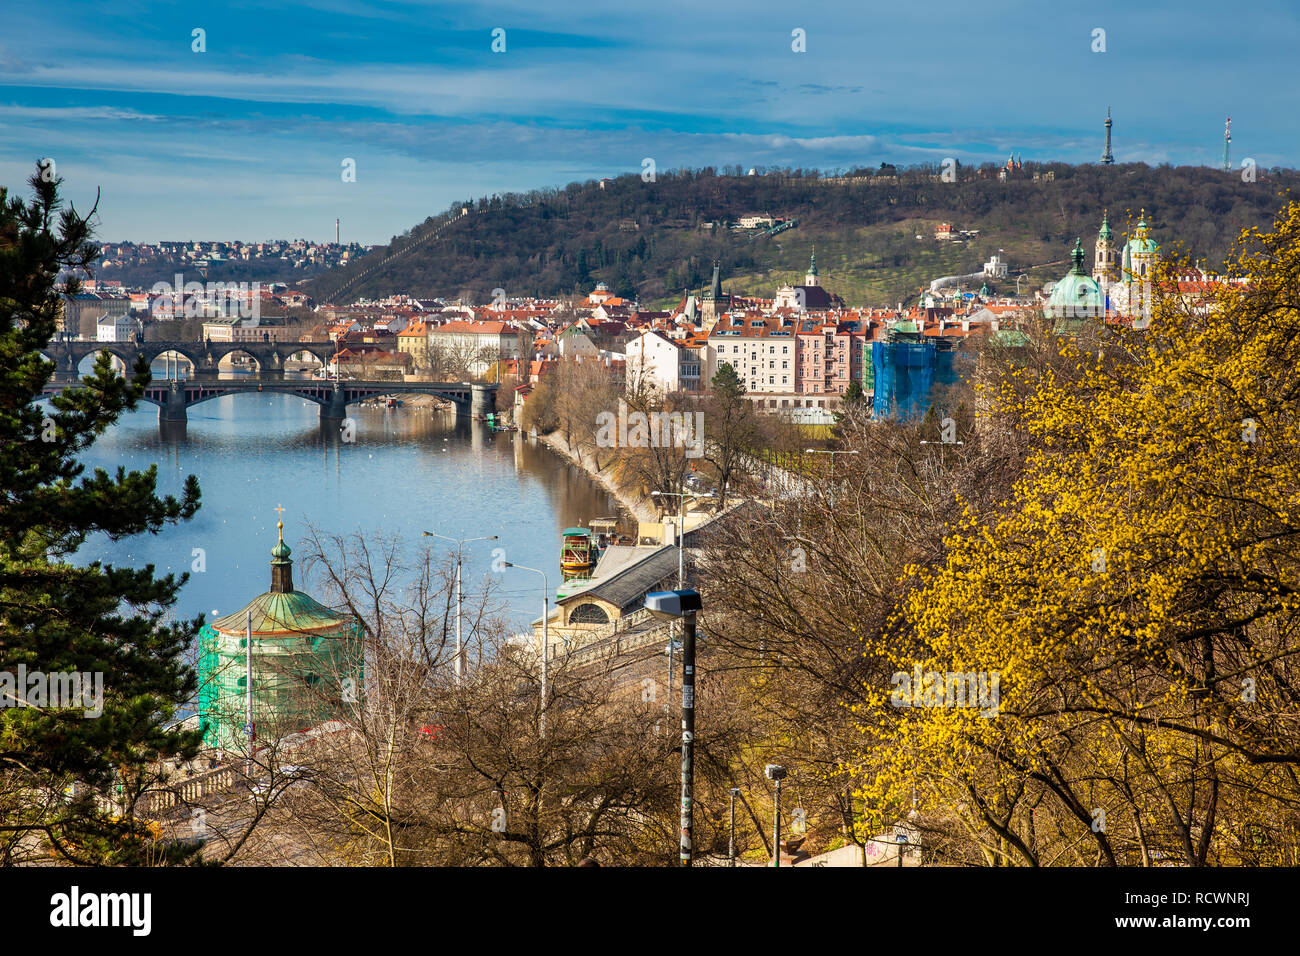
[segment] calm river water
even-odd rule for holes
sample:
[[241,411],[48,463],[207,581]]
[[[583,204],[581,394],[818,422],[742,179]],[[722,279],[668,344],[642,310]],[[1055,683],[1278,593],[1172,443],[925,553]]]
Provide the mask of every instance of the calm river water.
[[[419,537],[424,529],[454,538],[498,535],[501,540],[467,543],[464,578],[467,593],[492,579],[497,603],[519,631],[541,614],[541,576],[514,569],[491,575],[492,548],[505,548],[505,559],[547,571],[552,601],[559,578],[560,529],[616,513],[616,501],[575,466],[521,433],[491,433],[483,424],[432,409],[349,409],[357,424],[355,443],[340,443],[336,427],[324,433],[316,405],[294,397],[256,394],[224,397],[192,407],[184,429],[160,431],[156,407],[144,402],[103,435],[82,458],[88,467],[143,469],[157,462],[159,493],[180,493],[187,474],[198,476],[203,504],[195,518],[152,535],[112,542],[100,535],[89,540],[77,558],[178,572],[192,570],[195,548],[202,548],[207,569],[191,575],[176,610],[180,618],[230,613],[269,588],[269,553],[276,541],[277,504],[284,506],[285,540],[294,550],[295,587],[325,599],[302,567],[303,541],[308,523],[328,533],[377,536],[400,532],[411,551],[429,540]],[[441,555],[455,546],[436,541]]]

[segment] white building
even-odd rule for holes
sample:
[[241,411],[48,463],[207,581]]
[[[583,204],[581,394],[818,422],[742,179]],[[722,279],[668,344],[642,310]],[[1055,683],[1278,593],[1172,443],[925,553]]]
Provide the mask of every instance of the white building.
[[440,354],[464,363],[471,374],[480,375],[498,360],[519,358],[521,354],[521,336],[518,329],[506,322],[500,321],[481,322],[454,320],[431,328],[428,337],[430,355]]
[[373,327],[374,331],[384,331],[396,335],[408,327],[408,320],[404,316],[398,315],[387,315],[374,322]]
[[699,391],[706,387],[712,375],[709,343],[695,339],[674,339],[657,330],[648,330],[625,345],[627,386],[632,392],[642,386],[651,387],[665,392],[688,391]]
[[138,327],[135,319],[127,315],[110,315],[106,314],[97,319],[97,342],[110,342],[114,343],[130,341]]
[[1002,261],[1001,256],[994,254],[988,261],[983,264],[983,274],[988,277],[998,279],[1005,279],[1008,275],[1008,267],[1006,263]]

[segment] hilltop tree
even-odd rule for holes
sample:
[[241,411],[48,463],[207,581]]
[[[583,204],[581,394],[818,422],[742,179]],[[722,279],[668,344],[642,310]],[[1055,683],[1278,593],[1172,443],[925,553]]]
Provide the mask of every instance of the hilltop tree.
[[[0,489],[0,674],[11,677],[0,714],[0,860],[15,864],[49,852],[78,863],[138,863],[158,856],[148,851],[146,829],[129,814],[130,803],[152,779],[148,766],[161,758],[194,755],[200,734],[166,730],[178,707],[193,696],[197,679],[181,657],[200,624],[163,621],[186,577],[156,577],[152,565],[139,570],[71,560],[92,533],[118,540],[191,517],[200,505],[197,481],[191,476],[180,499],[156,495],[156,465],[143,472],[85,473],[77,457],[125,411],[134,408],[151,376],[143,358],[125,379],[113,372],[106,352],[80,384],[52,399],[49,414],[38,404],[55,368],[39,354],[55,334],[62,303],[54,284],[61,270],[87,270],[98,255],[88,217],[61,205],[58,179],[40,171],[28,181],[34,197],[26,202],[0,187]],[[87,720],[84,708],[43,704],[15,679],[21,666],[29,673],[102,675],[103,713]],[[162,858],[179,859],[179,850]]]

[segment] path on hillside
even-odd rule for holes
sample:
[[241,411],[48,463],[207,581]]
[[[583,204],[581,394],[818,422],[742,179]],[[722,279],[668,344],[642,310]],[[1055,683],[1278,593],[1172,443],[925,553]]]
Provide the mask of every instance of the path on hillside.
[[[386,266],[440,237],[445,229],[471,215],[470,207],[462,207],[462,211],[457,215],[443,222],[424,235],[410,241],[399,249],[392,250],[381,260],[366,267],[349,279],[329,296],[331,302],[340,303],[344,297],[362,282]],[[480,214],[482,210],[476,210],[471,214]]]

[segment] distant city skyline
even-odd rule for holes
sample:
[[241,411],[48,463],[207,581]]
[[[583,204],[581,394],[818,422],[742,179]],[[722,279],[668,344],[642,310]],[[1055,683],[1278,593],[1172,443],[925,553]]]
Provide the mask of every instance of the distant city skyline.
[[[763,0],[726,9],[671,1],[654,5],[493,3],[457,6],[382,0],[324,0],[266,5],[239,0],[217,9],[125,0],[101,15],[62,0],[6,10],[0,35],[0,183],[21,189],[39,157],[54,158],[68,198],[84,211],[102,188],[98,235],[102,242],[298,238],[329,243],[340,217],[343,242],[382,243],[460,199],[640,172],[647,156],[659,170],[707,166],[798,166],[827,169],[959,160],[964,164],[1001,160],[1014,151],[1028,161],[1100,162],[1107,105],[1112,108],[1115,161],[1221,166],[1225,116],[1233,116],[1232,164],[1250,156],[1260,167],[1295,166],[1300,137],[1289,57],[1300,41],[1300,17],[1282,1],[1235,8],[1207,2],[1131,4],[1105,1],[1048,11],[1032,3],[994,0],[976,7],[953,0],[873,9],[837,0],[811,10]],[[341,181],[346,159],[356,163],[356,182]],[[1103,29],[1105,52],[1092,52]]]

